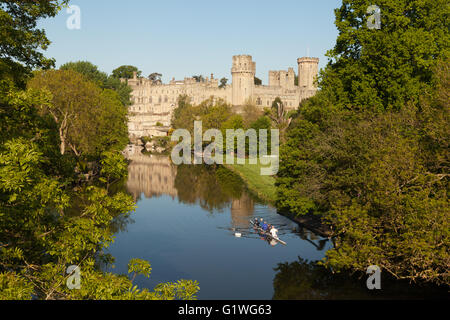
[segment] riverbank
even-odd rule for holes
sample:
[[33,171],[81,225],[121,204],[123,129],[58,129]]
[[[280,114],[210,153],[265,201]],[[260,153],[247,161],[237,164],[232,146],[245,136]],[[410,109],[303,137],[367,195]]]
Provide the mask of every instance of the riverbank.
[[224,167],[240,176],[246,185],[248,189],[262,200],[272,205],[275,205],[276,199],[276,195],[275,178],[272,176],[265,176],[261,175],[261,169],[265,167],[260,164],[249,164],[247,161],[245,165],[237,164],[232,165],[228,164],[224,164]]

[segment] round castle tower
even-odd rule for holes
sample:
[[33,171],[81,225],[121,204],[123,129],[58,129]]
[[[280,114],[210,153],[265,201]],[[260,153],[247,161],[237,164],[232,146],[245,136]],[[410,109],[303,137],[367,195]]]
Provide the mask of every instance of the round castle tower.
[[302,57],[297,60],[298,64],[298,86],[303,89],[310,90],[316,90],[316,87],[314,83],[318,74],[318,70],[319,58]]
[[248,55],[240,55],[236,56],[233,56],[232,73],[232,104],[235,106],[241,106],[245,104],[248,99],[253,97],[254,85],[254,79],[256,72],[256,63],[252,61],[252,56]]

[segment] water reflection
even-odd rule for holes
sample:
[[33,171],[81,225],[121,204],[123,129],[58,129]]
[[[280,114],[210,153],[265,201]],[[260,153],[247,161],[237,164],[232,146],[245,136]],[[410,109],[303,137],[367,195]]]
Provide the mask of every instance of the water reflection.
[[187,204],[198,204],[204,209],[212,213],[215,210],[221,211],[230,207],[233,227],[240,228],[249,227],[249,221],[254,214],[255,199],[244,189],[243,182],[240,177],[221,167],[184,165],[178,166],[173,165],[168,157],[133,155],[130,159],[129,172],[127,184],[127,189],[133,196],[135,200],[139,200],[142,193],[147,198],[169,195],[173,199],[177,198],[180,202]]
[[368,290],[366,284],[367,275],[363,274],[356,274],[350,275],[347,273],[333,273],[316,262],[310,262],[299,257],[298,260],[290,263],[281,263],[274,269],[277,273],[274,280],[274,292],[273,299],[280,300],[319,300],[378,299],[428,299],[445,297],[446,293],[444,288],[437,288],[432,285],[413,285],[406,281],[398,281],[389,276],[386,272],[382,273],[382,290]]
[[177,175],[177,167],[173,165],[168,157],[162,157],[138,155],[135,155],[130,158],[131,162],[128,168],[128,175],[127,186],[128,192],[132,194],[136,201],[143,193],[147,199],[155,196],[168,195],[175,199],[178,195],[178,191],[175,187],[175,178]]
[[[181,279],[196,279],[200,284],[199,299],[346,299],[403,297],[409,288],[383,280],[383,292],[369,292],[365,286],[365,278],[361,279],[342,274],[333,274],[315,262],[324,258],[325,252],[333,246],[328,239],[321,237],[278,214],[276,210],[262,203],[247,192],[240,177],[221,167],[207,166],[174,166],[168,157],[146,156],[135,154],[130,159],[127,189],[137,201],[138,210],[129,218],[116,218],[113,228],[117,230],[116,241],[107,251],[116,259],[115,268],[107,270],[123,274],[127,272],[127,263],[132,258],[139,258],[151,261],[154,270],[150,279],[139,277],[135,281],[139,287],[152,289],[156,284]],[[255,217],[259,217],[276,226],[281,239],[287,242],[286,246],[263,243],[248,222]],[[234,233],[241,233],[243,238],[236,238]],[[420,296],[420,290],[415,293]]]

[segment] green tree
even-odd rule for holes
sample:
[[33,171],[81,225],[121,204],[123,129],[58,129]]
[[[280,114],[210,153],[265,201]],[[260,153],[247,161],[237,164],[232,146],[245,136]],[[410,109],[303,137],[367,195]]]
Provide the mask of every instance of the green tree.
[[193,132],[193,126],[194,121],[195,117],[190,100],[189,96],[185,95],[180,95],[177,100],[178,100],[178,106],[174,111],[172,116],[171,123],[172,128],[177,129],[192,129],[190,132]]
[[38,72],[29,83],[30,88],[49,91],[52,97],[51,101],[41,106],[42,113],[51,115],[57,125],[60,139],[60,151],[63,156],[68,146],[78,158],[83,154],[99,156],[105,150],[112,147],[122,149],[127,142],[126,110],[122,107],[117,93],[111,90],[102,90],[94,83],[85,79],[81,74],[68,70],[51,70]]
[[156,84],[161,83],[162,74],[158,73],[153,73],[148,76],[148,79],[152,81],[152,83]]
[[204,75],[195,75],[191,77],[197,81],[195,82],[204,82],[205,80],[203,76]]
[[297,215],[316,213],[321,215],[323,221],[332,227],[336,245],[328,252],[324,264],[336,271],[347,269],[364,272],[369,265],[375,264],[398,279],[445,284],[450,284],[447,270],[449,258],[449,209],[447,192],[449,187],[449,111],[448,102],[449,34],[446,22],[450,8],[442,1],[384,1],[380,3],[382,25],[380,30],[369,29],[366,24],[369,1],[356,1],[348,0],[336,12],[336,22],[339,32],[336,47],[328,54],[332,58],[322,74],[319,83],[320,90],[316,96],[302,103],[290,126],[287,142],[281,147],[281,159],[277,182],[278,196],[277,206],[280,210]]
[[367,24],[370,14],[366,12],[373,2],[369,0],[346,0],[336,11],[336,25],[339,32],[335,47],[326,54],[330,57],[329,65],[322,74],[320,86],[330,97],[332,101],[342,107],[377,110],[402,108],[409,101],[417,101],[423,91],[433,85],[432,80],[433,69],[438,59],[446,60],[449,56],[448,44],[450,40],[448,29],[448,20],[450,9],[446,0],[385,0],[377,3],[381,11],[381,30],[370,29]]
[[128,86],[126,82],[122,82],[119,78],[114,75],[108,76],[106,73],[99,70],[98,67],[91,63],[86,61],[79,61],[77,62],[70,62],[65,64],[60,67],[60,70],[72,70],[77,72],[83,75],[86,79],[95,83],[102,89],[110,89],[116,91],[119,95],[121,101],[124,106],[128,106],[131,105],[130,95],[133,90]]
[[124,65],[117,68],[112,71],[112,75],[114,78],[121,79],[132,79],[134,74],[135,71],[137,75],[137,77],[141,77],[142,73],[137,67],[129,65]]
[[288,111],[286,110],[285,105],[279,97],[277,97],[272,104],[271,110],[270,111],[269,116],[272,121],[275,128],[279,129],[280,133],[280,138],[281,142],[284,142],[286,138],[286,131],[291,123],[292,119]]
[[[113,220],[120,215],[126,216],[135,208],[131,197],[121,192],[110,193],[105,189],[91,184],[99,185],[97,180],[90,184],[77,182],[73,168],[77,164],[73,154],[61,155],[59,143],[61,123],[65,113],[58,113],[52,102],[54,98],[50,90],[24,89],[16,86],[26,84],[31,68],[48,66],[48,61],[38,50],[49,44],[44,32],[35,29],[37,19],[55,15],[62,2],[54,1],[2,1],[0,8],[0,21],[3,38],[7,44],[2,43],[2,76],[0,82],[0,191],[0,299],[194,299],[198,289],[198,282],[185,280],[158,285],[152,292],[137,289],[128,277],[100,272],[97,262],[103,257],[101,253],[113,240]],[[118,96],[109,90],[103,90],[73,71],[41,71],[39,74],[70,75],[84,88],[100,93],[96,103],[90,105],[91,109],[104,109],[103,102],[109,105]],[[79,290],[69,290],[66,285],[69,276],[66,272],[69,265],[75,265],[82,270],[83,284]],[[148,263],[134,260],[129,273],[149,275]],[[113,162],[103,163],[103,174],[116,177],[124,174],[124,169],[107,167]],[[73,88],[69,79],[66,93],[70,93]],[[63,117],[56,121],[50,110]],[[92,93],[86,97],[78,97],[82,102],[92,97]],[[113,116],[110,129],[115,125],[119,124]],[[3,24],[12,24],[3,29]],[[86,114],[77,113],[82,118]],[[108,114],[98,114],[107,118]],[[14,49],[5,50],[7,46]]]
[[25,76],[30,75],[32,68],[49,68],[54,66],[54,60],[46,58],[41,51],[49,46],[50,42],[47,38],[44,30],[37,28],[37,21],[40,19],[55,16],[63,4],[67,4],[68,1],[62,1],[28,0],[16,1],[1,1],[0,12],[0,28],[2,35],[0,38],[0,79],[10,79],[23,87],[26,79]]
[[95,83],[100,87],[104,88],[108,80],[108,76],[105,72],[101,72],[98,67],[90,62],[86,61],[79,61],[77,62],[70,62],[63,64],[60,68],[60,70],[72,70],[77,72],[83,75],[86,79]]
[[228,80],[227,78],[221,78],[220,81],[219,88],[225,88],[227,86]]

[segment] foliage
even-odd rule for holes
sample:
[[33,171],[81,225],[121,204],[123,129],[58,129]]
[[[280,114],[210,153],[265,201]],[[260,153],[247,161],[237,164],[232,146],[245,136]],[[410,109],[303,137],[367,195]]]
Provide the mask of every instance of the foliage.
[[162,74],[158,73],[153,73],[148,76],[148,79],[152,81],[154,84],[161,83]]
[[29,81],[29,88],[44,90],[53,96],[50,103],[41,106],[42,115],[51,115],[58,127],[60,142],[60,151],[63,156],[66,151],[66,147],[70,147],[75,154],[79,157],[83,154],[90,156],[98,156],[104,151],[110,149],[122,149],[128,143],[126,120],[127,111],[121,104],[117,93],[109,89],[101,90],[95,83],[88,81],[80,74],[70,70],[50,70],[36,73],[34,78]]
[[135,71],[137,75],[137,77],[140,77],[142,73],[137,67],[129,65],[124,65],[117,68],[112,71],[112,75],[114,78],[121,79],[121,78],[126,79],[132,79]]
[[221,89],[226,87],[228,82],[228,79],[224,77],[225,78],[221,78],[220,81],[219,88],[221,88]]
[[[332,224],[337,246],[328,252],[326,264],[337,269],[354,269],[362,271],[369,265],[376,264],[398,278],[429,281],[449,284],[447,269],[449,258],[449,235],[448,174],[449,154],[448,142],[450,138],[448,129],[449,117],[448,99],[442,100],[442,96],[448,96],[448,75],[439,74],[446,83],[430,98],[423,97],[420,105],[408,104],[399,112],[374,113],[366,111],[358,112],[315,106],[308,104],[308,109],[302,109],[290,132],[288,141],[282,149],[278,186],[278,208],[296,214],[321,213],[327,223]],[[448,72],[448,65],[443,69]]]
[[101,176],[100,181],[105,182],[108,187],[110,183],[115,180],[119,180],[127,176],[128,172],[128,165],[124,158],[120,153],[116,152],[108,151],[102,152],[101,169]]
[[123,106],[127,106],[131,105],[130,94],[131,96],[132,89],[128,86],[126,82],[122,82],[118,76],[117,78],[118,69],[114,70],[112,75],[108,76],[105,72],[101,72],[98,67],[89,62],[85,61],[79,61],[77,62],[70,62],[65,64],[60,67],[60,70],[72,70],[77,72],[83,75],[88,80],[94,82],[98,86],[103,89],[110,89],[116,91],[118,95]]
[[107,74],[98,70],[98,67],[87,61],[80,61],[76,62],[70,62],[63,64],[60,68],[60,70],[72,70],[77,72],[81,74],[88,80],[95,83],[98,86],[103,88],[107,82],[108,76]]
[[42,50],[46,50],[51,42],[46,38],[45,31],[37,28],[37,21],[42,18],[53,17],[57,14],[62,5],[69,1],[22,0],[24,1],[13,0],[15,1],[1,1],[0,10],[0,28],[1,32],[0,43],[0,79],[10,79],[20,86],[24,86],[26,78],[30,73],[33,68],[51,68],[54,64],[54,60],[44,57]]
[[[0,64],[1,79],[0,86],[0,179],[0,299],[194,299],[199,288],[197,282],[184,280],[159,285],[153,292],[137,289],[127,277],[101,272],[96,260],[113,240],[114,220],[127,215],[136,207],[130,196],[122,192],[110,193],[96,181],[79,183],[76,178],[75,167],[82,161],[74,155],[81,152],[88,154],[93,163],[100,162],[103,152],[102,171],[98,180],[121,177],[126,173],[126,165],[117,152],[127,135],[126,128],[126,113],[116,93],[109,89],[102,89],[74,70],[40,71],[28,90],[23,90],[32,67],[46,68],[53,64],[38,51],[46,48],[49,42],[43,31],[35,29],[37,19],[55,15],[62,2],[56,1],[3,1],[0,7],[1,43],[2,56]],[[65,283],[73,276],[67,273],[67,268],[74,264],[81,273],[81,286],[79,290],[70,290]],[[61,152],[61,138],[74,147],[74,153]],[[148,272],[147,263],[141,262],[133,268],[134,272]]]
[[259,86],[262,85],[262,80],[257,77],[255,77],[254,80],[254,84]]
[[366,11],[371,2],[347,0],[336,12],[339,34],[335,48],[328,54],[332,58],[321,75],[320,90],[316,96],[302,103],[289,128],[287,142],[282,146],[279,176],[277,180],[278,196],[277,205],[280,210],[297,215],[316,213],[321,215],[324,222],[331,225],[336,246],[328,252],[324,264],[336,271],[347,269],[364,272],[369,265],[377,265],[398,279],[450,285],[448,273],[449,255],[449,206],[447,193],[449,186],[449,75],[448,45],[449,37],[447,22],[450,8],[442,1],[398,1],[386,0],[379,3],[382,15],[382,29],[372,30],[367,28]]
[[203,75],[195,75],[191,77],[195,80],[197,81],[195,82],[205,82],[205,77],[204,79]]
[[272,121],[274,127],[279,129],[280,139],[282,143],[285,141],[286,130],[287,130],[292,120],[285,106],[285,105],[279,97],[277,97],[272,104],[269,115],[268,115]]
[[422,92],[432,86],[432,74],[437,60],[449,58],[449,41],[448,22],[450,11],[447,0],[383,0],[376,3],[381,11],[381,29],[377,30],[367,28],[368,15],[367,8],[375,3],[370,0],[345,0],[336,11],[336,25],[339,32],[335,47],[326,54],[331,58],[329,65],[321,75],[322,80],[319,86],[336,106],[356,109],[385,110],[400,109],[409,101],[417,102]]

